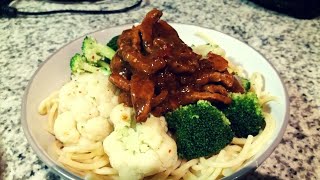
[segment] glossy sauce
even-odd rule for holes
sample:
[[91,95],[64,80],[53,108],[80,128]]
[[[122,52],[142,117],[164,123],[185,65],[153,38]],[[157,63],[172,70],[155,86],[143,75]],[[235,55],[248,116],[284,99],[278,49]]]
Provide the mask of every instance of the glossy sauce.
[[227,71],[228,63],[224,58],[216,54],[210,53],[204,59],[199,55],[193,52],[179,37],[176,31],[167,23],[161,20],[162,12],[153,8],[146,16],[141,25],[132,28],[124,31],[118,39],[118,50],[111,62],[111,68],[112,72],[110,79],[121,91],[118,101],[134,108],[136,113],[136,120],[139,122],[146,120],[150,112],[156,116],[160,116],[179,107],[181,105],[193,103],[201,99],[210,101],[216,103],[228,104],[232,102],[228,96],[227,92],[244,92],[243,88],[235,77]]

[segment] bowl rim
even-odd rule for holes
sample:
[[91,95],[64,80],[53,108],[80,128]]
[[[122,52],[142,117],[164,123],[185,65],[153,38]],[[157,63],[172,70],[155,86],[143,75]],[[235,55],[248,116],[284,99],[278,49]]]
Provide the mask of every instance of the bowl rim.
[[[33,83],[35,77],[43,66],[54,56],[63,49],[67,46],[76,41],[90,35],[106,30],[115,28],[119,28],[124,29],[124,28],[139,24],[140,23],[129,23],[127,24],[119,25],[101,28],[101,29],[87,33],[76,38],[67,43],[58,49],[44,60],[38,67],[31,77],[26,88],[22,98],[21,109],[21,122],[22,128],[28,142],[31,146],[36,155],[40,158],[42,162],[52,170],[56,174],[64,178],[82,180],[80,176],[74,174],[64,168],[61,167],[41,152],[42,150],[36,143],[29,130],[26,117],[26,103],[31,84]],[[183,23],[167,22],[173,26],[186,26],[205,29],[218,32],[219,33],[229,37],[247,47],[259,54],[269,65],[276,74],[277,78],[279,79],[284,92],[285,100],[284,104],[285,106],[285,113],[283,125],[280,128],[279,133],[268,149],[263,153],[255,160],[246,165],[246,167],[241,169],[229,176],[222,178],[223,180],[232,179],[236,179],[241,177],[251,171],[253,171],[261,165],[274,151],[279,144],[284,135],[288,124],[289,118],[289,98],[287,89],[279,73],[271,62],[262,54],[257,50],[248,44],[230,35],[214,29],[203,26],[196,25],[192,24]]]

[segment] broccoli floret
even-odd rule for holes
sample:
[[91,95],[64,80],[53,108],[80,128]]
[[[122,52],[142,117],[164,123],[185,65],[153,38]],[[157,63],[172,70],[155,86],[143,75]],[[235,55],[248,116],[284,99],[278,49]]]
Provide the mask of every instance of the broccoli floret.
[[249,79],[241,77],[239,77],[240,82],[246,93],[247,92],[249,91],[251,87],[251,83],[250,83]]
[[247,137],[248,135],[252,135],[254,136],[258,134],[260,130],[262,130],[265,126],[265,122],[263,114],[261,105],[259,103],[258,98],[256,94],[252,92],[248,92],[243,94],[237,93],[231,93],[232,103],[224,109],[222,110],[230,121],[231,123],[231,127],[233,131],[237,137]]
[[98,68],[86,62],[86,58],[81,55],[78,53],[77,53],[71,58],[70,62],[70,66],[72,73],[81,73],[86,71],[89,72],[97,72],[98,70]]
[[107,44],[107,46],[111,48],[115,51],[117,51],[118,48],[117,41],[120,35],[116,35],[118,36],[114,36]]
[[203,100],[199,100],[196,104],[192,104],[180,107],[172,112],[166,113],[166,118],[168,125],[169,129],[175,136],[178,149],[178,153],[181,158],[191,159],[201,157],[205,157],[217,153],[232,141],[234,134],[231,129],[229,120],[225,116],[222,112],[215,107],[210,104],[210,102]]
[[70,62],[70,66],[72,73],[76,73],[91,72],[91,73],[95,72],[99,72],[99,71],[106,75],[110,75],[111,73],[109,65],[102,61],[98,61],[97,64],[100,67],[96,67],[95,64],[88,64],[90,63],[86,62],[86,58],[78,53],[77,53],[71,58]]
[[83,40],[82,49],[83,53],[87,60],[88,61],[93,63],[97,63],[100,59],[101,60],[109,62],[115,54],[115,51],[109,47],[99,43],[93,38],[88,36]]
[[88,36],[84,38],[82,46],[83,55],[77,53],[72,57],[70,62],[70,66],[72,73],[93,72],[97,72],[99,71],[106,75],[110,75],[111,73],[110,67],[108,63],[105,62],[106,59],[111,59],[115,53],[112,49],[104,45],[98,43],[94,38]]

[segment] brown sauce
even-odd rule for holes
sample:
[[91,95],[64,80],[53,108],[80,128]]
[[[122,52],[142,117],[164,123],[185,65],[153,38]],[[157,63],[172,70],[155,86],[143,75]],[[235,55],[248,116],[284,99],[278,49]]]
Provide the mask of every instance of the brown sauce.
[[231,104],[231,100],[228,96],[228,92],[244,92],[243,88],[235,77],[227,71],[228,63],[224,58],[216,54],[210,53],[203,59],[197,54],[180,39],[176,31],[167,23],[160,19],[162,12],[156,9],[152,9],[146,16],[140,25],[136,26],[124,31],[120,36],[117,43],[119,48],[111,63],[112,74],[110,76],[110,81],[121,90],[119,98],[119,102],[124,103],[128,106],[133,107],[136,113],[136,120],[139,122],[146,120],[150,112],[156,116],[160,116],[179,107],[181,105],[193,103],[199,100],[207,100],[213,103]]

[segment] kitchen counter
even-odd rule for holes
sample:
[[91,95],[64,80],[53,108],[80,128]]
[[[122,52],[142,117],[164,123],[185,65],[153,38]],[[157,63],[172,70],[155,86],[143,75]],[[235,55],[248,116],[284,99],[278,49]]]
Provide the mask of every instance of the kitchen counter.
[[[12,19],[0,18],[0,164],[0,179],[54,179],[58,178],[41,162],[29,145],[22,130],[20,121],[21,115],[21,102],[24,91],[32,75],[41,63],[49,56],[64,45],[76,38],[88,33],[113,26],[131,23],[140,22],[146,13],[154,7],[164,10],[164,19],[171,22],[191,24],[207,27],[223,32],[245,42],[259,51],[272,63],[279,72],[287,88],[290,100],[290,119],[286,132],[280,144],[269,158],[254,172],[248,175],[247,179],[320,179],[320,70],[320,19],[308,20],[301,20],[266,10],[250,2],[243,0],[225,1],[221,0],[211,1],[178,1],[152,0],[148,2],[144,2],[142,6],[127,13],[107,15],[76,15],[62,14],[43,16],[24,17]],[[16,6],[23,10],[48,10],[62,8],[82,8],[86,6],[55,4],[49,1],[20,1]],[[123,4],[108,0],[108,4],[89,5],[89,7],[96,8],[105,6],[117,8]],[[125,3],[129,4],[134,1],[130,0]]]

